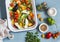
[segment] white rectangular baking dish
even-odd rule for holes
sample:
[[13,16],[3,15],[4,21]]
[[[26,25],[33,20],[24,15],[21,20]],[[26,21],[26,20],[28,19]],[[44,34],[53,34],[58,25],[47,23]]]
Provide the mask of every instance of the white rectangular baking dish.
[[8,26],[10,30],[14,32],[18,32],[23,31],[32,30],[36,28],[38,24],[37,19],[36,9],[35,4],[35,0],[32,0],[33,12],[35,15],[35,19],[34,17],[35,21],[35,25],[31,27],[24,29],[19,29],[21,30],[16,29],[15,30],[13,26],[12,26],[10,17],[8,8],[11,0],[7,0],[5,1],[6,5],[6,9],[7,15]]

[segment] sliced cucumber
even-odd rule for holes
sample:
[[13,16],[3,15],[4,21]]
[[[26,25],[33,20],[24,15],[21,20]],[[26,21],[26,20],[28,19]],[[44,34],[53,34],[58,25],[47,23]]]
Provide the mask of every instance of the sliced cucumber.
[[23,14],[21,17],[22,19],[27,18],[27,14]]

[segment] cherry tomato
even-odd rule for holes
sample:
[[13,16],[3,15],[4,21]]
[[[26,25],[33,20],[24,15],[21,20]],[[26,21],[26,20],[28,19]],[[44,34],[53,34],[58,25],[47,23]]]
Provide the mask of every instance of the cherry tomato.
[[29,14],[28,19],[31,20],[31,16]]
[[14,22],[17,22],[17,19],[14,19]]
[[17,12],[13,15],[16,17],[18,17],[18,12]]
[[28,0],[25,0],[25,3],[28,4],[29,4]]
[[16,13],[15,11],[14,16],[14,21],[17,22],[19,16],[17,11]]
[[14,0],[16,2],[19,0]]
[[29,0],[24,0],[27,2]]
[[21,0],[22,3],[26,2],[24,1],[26,0]]
[[13,14],[13,12],[12,11],[9,12],[10,16],[10,18]]
[[52,36],[52,33],[50,32],[46,33],[50,35],[48,36]]
[[14,3],[10,3],[10,6],[13,7],[14,7]]
[[46,38],[49,39],[51,37],[47,35],[46,34]]
[[18,17],[18,15],[15,15],[15,17]]
[[14,14],[18,14],[18,12],[14,12]]
[[29,4],[28,0],[27,2],[24,3]]
[[19,7],[21,4],[21,2],[19,1],[17,1]]
[[30,10],[30,8],[28,7],[25,9]]
[[52,35],[51,31],[50,33],[49,31],[46,35],[46,38],[49,39]]
[[31,11],[30,15],[33,20],[34,16],[34,15]]
[[60,32],[55,33],[59,35],[60,35]]

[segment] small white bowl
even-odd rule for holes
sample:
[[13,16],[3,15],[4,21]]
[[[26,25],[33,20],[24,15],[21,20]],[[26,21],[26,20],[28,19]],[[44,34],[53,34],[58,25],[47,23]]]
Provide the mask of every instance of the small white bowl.
[[[45,23],[43,23],[39,25],[39,31],[43,33],[46,33],[48,30],[49,29],[47,24]],[[45,25],[47,27],[46,31],[42,31],[41,28],[42,25]]]
[[56,16],[57,12],[56,8],[52,8],[54,7],[50,8],[49,8],[47,12],[49,16]]

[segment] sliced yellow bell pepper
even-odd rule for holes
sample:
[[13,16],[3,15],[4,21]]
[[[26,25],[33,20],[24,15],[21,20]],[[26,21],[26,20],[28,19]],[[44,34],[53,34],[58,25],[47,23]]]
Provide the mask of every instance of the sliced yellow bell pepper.
[[32,23],[28,23],[28,25],[29,27],[33,25]]
[[23,23],[20,23],[20,26],[23,27]]
[[26,10],[26,6],[21,5],[22,10]]
[[13,18],[11,22],[12,24],[13,26],[15,22],[14,23],[14,19]]

